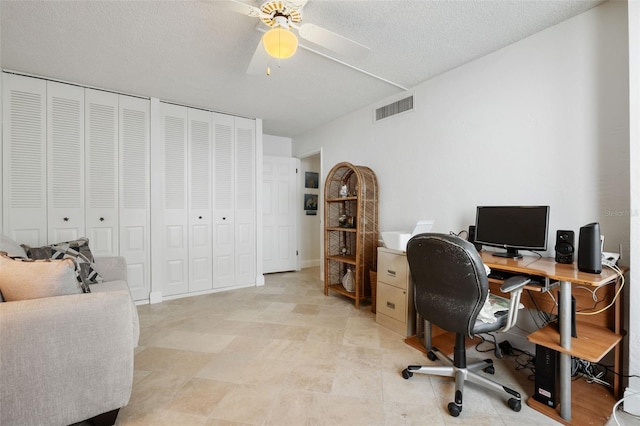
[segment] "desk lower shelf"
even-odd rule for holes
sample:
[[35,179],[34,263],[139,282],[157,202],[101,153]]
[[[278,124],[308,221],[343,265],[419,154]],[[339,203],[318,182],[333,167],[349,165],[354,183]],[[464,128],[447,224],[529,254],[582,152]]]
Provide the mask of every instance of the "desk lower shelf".
[[623,337],[606,328],[601,326],[579,321],[576,324],[576,333],[578,337],[571,339],[571,349],[564,348],[560,344],[560,335],[556,328],[556,324],[550,324],[534,332],[527,336],[528,340],[536,344],[592,362],[597,363],[620,342]]
[[603,386],[595,383],[589,383],[584,379],[572,380],[572,419],[568,421],[562,418],[559,413],[559,408],[552,408],[538,401],[531,397],[527,398],[527,405],[539,412],[565,425],[595,425],[600,426],[606,424],[609,419],[616,401],[610,390]]

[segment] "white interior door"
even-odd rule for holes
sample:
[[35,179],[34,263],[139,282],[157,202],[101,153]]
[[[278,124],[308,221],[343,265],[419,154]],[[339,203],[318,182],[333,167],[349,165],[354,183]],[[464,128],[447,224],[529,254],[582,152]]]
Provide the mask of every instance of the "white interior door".
[[255,229],[256,219],[256,185],[255,120],[244,118],[234,117],[235,131],[235,258],[235,285],[247,285],[255,283],[256,269],[256,233]]
[[189,142],[188,146],[189,160],[188,174],[189,178],[189,210],[188,214],[189,240],[189,292],[208,290],[212,288],[212,243],[211,174],[211,112],[189,108],[188,115],[189,123],[188,136]]
[[296,243],[297,239],[296,231],[297,227],[297,207],[302,208],[296,205],[298,158],[264,156],[263,161],[263,265],[264,273],[298,270],[298,260]]
[[187,179],[187,108],[163,103],[164,162],[163,167],[164,174],[163,215],[164,223],[162,240],[164,245],[163,249],[164,261],[164,286],[163,293],[167,295],[182,294],[188,292],[188,260]]
[[150,100],[123,95],[119,95],[119,149],[120,153],[119,182],[120,186],[119,215],[120,228],[119,232],[120,254],[126,258],[127,263],[128,283],[134,300],[143,300],[149,298],[150,285],[150,208],[150,173],[149,160],[150,148],[149,144],[150,136]]
[[86,235],[84,202],[85,196],[84,115],[84,88],[50,81],[47,84],[47,158],[48,242],[53,243],[73,240]]
[[4,198],[3,207],[4,232],[12,238],[21,243],[33,246],[40,246],[47,243],[47,200],[46,177],[46,81],[3,73],[3,114],[4,118],[2,147],[3,188]]
[[119,254],[118,170],[118,95],[110,92],[86,89],[85,94],[85,160],[86,168],[85,172],[86,194],[86,234],[89,238],[92,252],[95,256],[113,256]]
[[213,236],[214,240],[213,283],[213,288],[221,288],[235,284],[235,264],[234,199],[234,176],[235,172],[234,161],[234,118],[228,115],[213,113],[214,173],[214,229]]

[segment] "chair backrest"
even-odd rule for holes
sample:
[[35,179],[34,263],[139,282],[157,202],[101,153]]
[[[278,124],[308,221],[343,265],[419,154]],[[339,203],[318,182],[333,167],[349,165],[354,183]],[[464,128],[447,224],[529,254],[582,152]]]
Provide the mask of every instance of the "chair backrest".
[[488,278],[482,261],[473,244],[456,236],[432,233],[415,235],[408,243],[406,252],[414,287],[414,299],[417,312],[425,319],[445,330],[471,336],[473,327],[488,294]]

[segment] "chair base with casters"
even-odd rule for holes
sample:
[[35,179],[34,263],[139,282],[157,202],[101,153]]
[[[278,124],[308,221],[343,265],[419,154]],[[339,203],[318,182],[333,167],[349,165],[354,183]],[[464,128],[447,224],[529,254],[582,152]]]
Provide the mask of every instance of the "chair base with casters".
[[[505,332],[516,324],[520,297],[525,285],[530,282],[530,277],[518,276],[510,277],[501,284],[500,291],[509,295],[508,300],[490,293],[486,267],[474,246],[469,242],[452,235],[426,233],[413,236],[407,244],[407,257],[414,286],[414,300],[417,312],[424,320],[456,335],[453,360],[430,346],[429,335],[425,326],[425,336],[427,340],[428,358],[433,361],[439,360],[444,366],[425,366],[411,365],[402,371],[403,378],[408,379],[417,373],[455,378],[455,400],[447,405],[451,416],[457,417],[462,410],[464,383],[468,381],[508,396],[508,407],[517,412],[521,410],[521,395],[516,391],[491,380],[480,372],[493,374],[495,370],[491,359],[467,364],[465,338],[493,332]],[[500,359],[500,353],[496,349],[496,356]]]
[[509,396],[508,405],[511,409],[517,412],[521,411],[521,396],[519,392],[502,385],[478,373],[481,370],[489,374],[494,374],[495,370],[492,359],[487,359],[466,365],[466,357],[465,336],[461,334],[457,334],[454,350],[454,360],[451,359],[434,347],[429,350],[427,357],[432,361],[439,360],[445,366],[427,366],[411,365],[402,371],[402,375],[405,379],[409,379],[416,373],[455,378],[455,401],[449,403],[448,406],[449,413],[456,418],[462,410],[463,393],[465,381],[472,382],[481,386]]

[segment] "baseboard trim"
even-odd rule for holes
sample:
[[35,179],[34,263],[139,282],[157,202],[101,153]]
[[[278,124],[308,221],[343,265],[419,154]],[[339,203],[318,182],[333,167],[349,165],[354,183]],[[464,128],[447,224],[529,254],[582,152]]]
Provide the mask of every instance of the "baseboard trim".
[[320,265],[320,259],[314,259],[310,260],[303,260],[299,263],[301,263],[301,269],[309,268],[314,267],[319,267]]
[[151,304],[162,303],[163,299],[163,295],[161,291],[157,291],[155,292],[150,292],[149,297],[149,303]]

